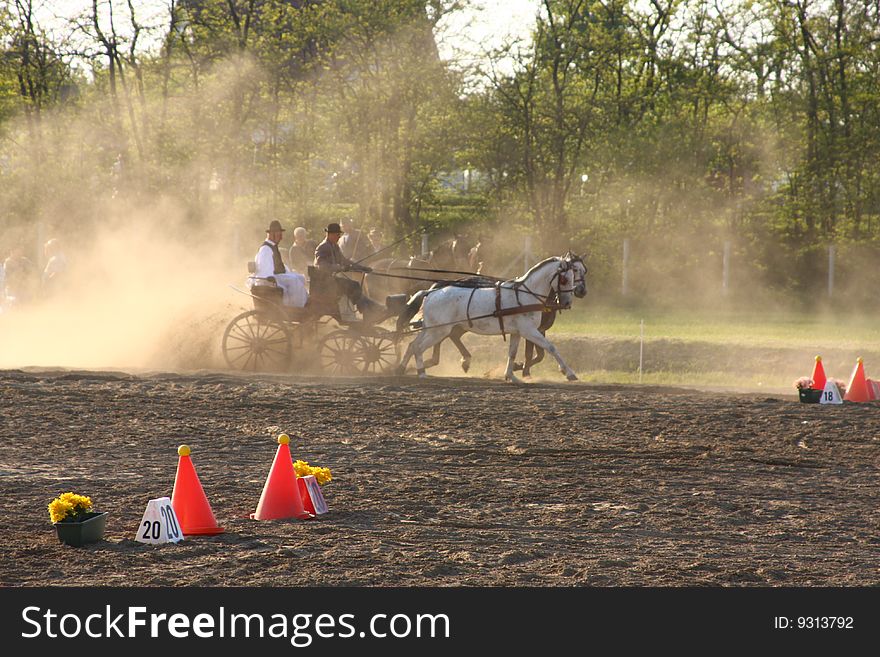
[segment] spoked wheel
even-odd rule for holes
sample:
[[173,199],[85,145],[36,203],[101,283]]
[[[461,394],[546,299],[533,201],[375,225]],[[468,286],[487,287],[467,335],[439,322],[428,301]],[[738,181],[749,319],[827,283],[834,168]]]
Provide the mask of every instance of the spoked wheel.
[[352,376],[357,376],[360,372],[356,358],[357,347],[360,337],[348,331],[338,330],[329,334],[322,339],[319,345],[319,355],[321,363],[324,369],[335,375]]
[[252,310],[243,313],[234,318],[227,327],[224,333],[222,346],[224,357],[229,367],[237,370],[282,372],[287,370],[291,361],[292,347],[289,331],[284,324],[261,313]]
[[392,334],[380,333],[376,335],[366,335],[360,336],[355,347],[355,359],[359,371],[365,374],[393,374],[400,360],[400,355],[397,342],[393,339]]

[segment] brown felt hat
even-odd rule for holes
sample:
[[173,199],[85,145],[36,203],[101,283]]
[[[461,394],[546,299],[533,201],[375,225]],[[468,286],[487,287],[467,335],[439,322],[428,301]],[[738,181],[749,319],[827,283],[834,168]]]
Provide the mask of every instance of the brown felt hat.
[[340,233],[340,234],[344,232],[341,227],[339,223],[330,223],[324,230],[327,234],[334,233]]
[[266,231],[267,232],[285,232],[278,220],[273,220],[270,224]]

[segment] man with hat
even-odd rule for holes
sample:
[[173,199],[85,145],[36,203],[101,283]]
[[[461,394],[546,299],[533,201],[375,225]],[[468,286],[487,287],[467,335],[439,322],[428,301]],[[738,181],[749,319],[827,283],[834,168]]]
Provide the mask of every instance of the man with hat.
[[253,275],[249,280],[250,287],[262,285],[269,285],[273,282],[281,288],[283,292],[282,304],[297,307],[303,307],[308,299],[305,276],[291,270],[284,263],[278,246],[282,239],[284,230],[279,221],[273,220],[266,230],[267,238],[260,247],[255,258],[255,270]]
[[[336,222],[328,224],[324,231],[327,237],[316,247],[314,264],[319,270],[332,274],[349,271],[369,273],[373,271],[370,267],[358,264],[343,255],[338,243],[343,233],[341,226]],[[371,321],[376,318],[383,312],[384,308],[364,295],[360,283],[342,276],[334,276],[339,293],[347,297],[364,316],[366,320]]]

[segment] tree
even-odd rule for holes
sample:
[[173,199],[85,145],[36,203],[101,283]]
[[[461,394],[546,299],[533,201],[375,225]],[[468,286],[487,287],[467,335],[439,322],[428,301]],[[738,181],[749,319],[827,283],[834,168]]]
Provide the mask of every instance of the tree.
[[544,15],[538,20],[531,51],[520,55],[516,72],[511,76],[492,74],[492,92],[500,117],[512,126],[510,135],[503,135],[516,145],[516,161],[511,163],[510,171],[523,190],[539,236],[550,249],[558,246],[556,242],[565,241],[569,233],[567,206],[568,197],[590,136],[598,134],[604,108],[600,107],[600,95],[614,75],[614,55],[604,8],[601,3],[584,0],[545,0],[543,4]]

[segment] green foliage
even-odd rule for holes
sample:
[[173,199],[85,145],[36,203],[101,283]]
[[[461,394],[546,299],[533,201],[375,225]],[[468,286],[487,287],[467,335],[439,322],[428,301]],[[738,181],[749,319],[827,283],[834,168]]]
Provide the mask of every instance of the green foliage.
[[[495,257],[514,259],[528,234],[536,256],[571,248],[589,255],[593,277],[608,296],[621,289],[622,241],[631,240],[630,294],[685,298],[716,295],[721,253],[729,242],[739,295],[763,287],[809,300],[826,275],[828,245],[838,247],[840,294],[866,300],[876,280],[871,263],[880,235],[880,73],[880,9],[870,3],[683,0],[547,0],[528,48],[497,51],[475,86],[473,73],[441,60],[432,34],[436,23],[459,3],[440,0],[179,1],[152,34],[159,46],[120,30],[132,21],[129,3],[113,0],[115,23],[84,13],[76,26],[49,34],[26,16],[29,3],[0,0],[0,216],[19,227],[41,218],[78,225],[100,222],[105,205],[120,198],[131,204],[167,201],[182,209],[192,231],[208,223],[242,231],[274,215],[314,230],[346,214],[393,237],[425,229],[437,234],[496,235]],[[447,180],[468,171],[468,184],[450,188]],[[87,39],[72,57],[66,38]],[[692,281],[709,278],[714,284],[696,293]],[[855,262],[870,272],[859,277]]]

